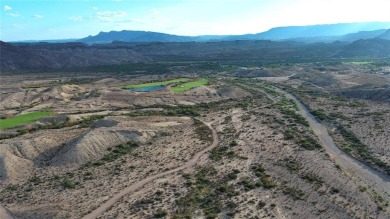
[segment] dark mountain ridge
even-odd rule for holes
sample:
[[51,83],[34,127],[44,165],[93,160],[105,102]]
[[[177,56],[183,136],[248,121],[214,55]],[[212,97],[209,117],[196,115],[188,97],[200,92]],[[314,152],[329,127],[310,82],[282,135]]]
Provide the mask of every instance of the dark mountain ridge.
[[109,65],[127,63],[149,62],[153,60],[160,61],[194,61],[198,60],[209,61],[248,61],[250,60],[258,62],[282,62],[316,60],[332,60],[342,58],[390,58],[390,40],[376,39],[357,40],[351,43],[342,42],[338,41],[330,43],[314,43],[310,44],[291,41],[252,40],[234,41],[210,42],[173,42],[163,43],[159,42],[151,43],[145,43],[123,42],[117,41],[107,44],[97,44],[89,45],[82,43],[52,43],[12,44],[1,42],[0,53],[1,71],[8,71],[24,69],[43,69]]
[[93,47],[80,43],[59,43],[49,44],[45,43],[31,44],[16,44],[14,45],[0,41],[0,71],[8,71],[24,69],[28,70],[33,69],[67,68],[72,67],[94,66],[127,63],[149,62],[151,59],[140,54],[128,48],[105,48]]

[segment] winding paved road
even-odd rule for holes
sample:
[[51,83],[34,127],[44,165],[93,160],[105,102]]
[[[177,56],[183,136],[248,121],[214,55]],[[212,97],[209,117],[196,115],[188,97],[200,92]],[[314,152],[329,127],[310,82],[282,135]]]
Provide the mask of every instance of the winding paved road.
[[347,154],[337,147],[328,132],[326,128],[314,118],[307,109],[296,97],[285,91],[278,89],[278,91],[282,92],[289,98],[294,100],[298,104],[300,109],[299,113],[306,118],[310,125],[310,126],[318,137],[321,144],[323,146],[330,156],[334,158],[336,162],[355,177],[361,180],[375,190],[387,200],[390,201],[390,177],[380,172],[375,170],[363,163]]
[[199,159],[202,155],[216,147],[219,144],[218,137],[216,130],[210,124],[203,122],[206,125],[211,129],[212,133],[213,141],[211,145],[199,152],[194,155],[192,159],[188,161],[183,165],[174,169],[154,175],[146,178],[136,183],[129,186],[118,193],[97,208],[87,215],[84,216],[83,219],[92,219],[96,218],[101,215],[111,207],[118,201],[126,195],[137,190],[141,188],[145,185],[157,179],[176,172],[186,169],[190,168],[197,164]]

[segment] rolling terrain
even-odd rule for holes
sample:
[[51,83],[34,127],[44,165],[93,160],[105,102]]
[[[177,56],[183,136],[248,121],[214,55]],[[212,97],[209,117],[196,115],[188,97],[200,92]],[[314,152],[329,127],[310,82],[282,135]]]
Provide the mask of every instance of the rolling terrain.
[[[234,66],[220,66],[191,62],[181,62],[162,65],[142,64],[143,68],[136,64],[127,73],[77,72],[8,73],[1,76],[1,115],[3,119],[34,112],[52,112],[45,117],[10,128],[1,129],[0,169],[2,214],[18,218],[157,218],[216,217],[237,218],[267,217],[282,218],[344,218],[389,217],[389,176],[387,170],[389,154],[388,112],[389,104],[385,95],[370,95],[377,90],[387,90],[390,81],[387,64],[382,62],[298,63],[288,65]],[[165,89],[149,92],[133,92],[124,88],[152,86],[165,85]],[[175,91],[176,87],[183,88],[192,83],[191,88]],[[157,68],[165,69],[158,74]]]

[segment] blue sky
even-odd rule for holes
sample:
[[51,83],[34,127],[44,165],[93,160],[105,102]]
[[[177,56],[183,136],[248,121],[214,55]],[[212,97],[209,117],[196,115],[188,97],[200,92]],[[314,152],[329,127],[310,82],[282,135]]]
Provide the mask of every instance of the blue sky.
[[304,25],[334,23],[371,21],[390,21],[390,0],[384,0],[77,0],[1,0],[0,40],[6,41],[80,38],[90,35],[95,35],[101,31],[122,30],[143,30],[182,35],[203,35],[256,33],[264,31],[277,26]]

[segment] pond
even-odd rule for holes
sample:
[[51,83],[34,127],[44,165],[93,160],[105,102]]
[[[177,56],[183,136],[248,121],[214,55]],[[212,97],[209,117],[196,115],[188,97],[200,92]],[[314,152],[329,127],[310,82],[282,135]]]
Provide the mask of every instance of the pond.
[[166,89],[166,86],[162,85],[159,85],[155,86],[150,86],[139,88],[127,88],[126,90],[130,91],[141,92],[148,92],[162,90]]

